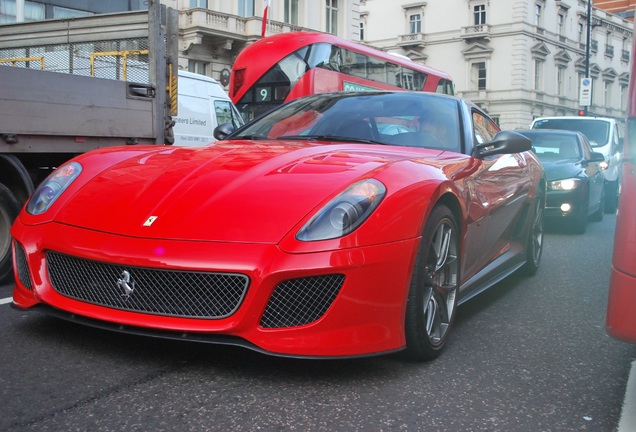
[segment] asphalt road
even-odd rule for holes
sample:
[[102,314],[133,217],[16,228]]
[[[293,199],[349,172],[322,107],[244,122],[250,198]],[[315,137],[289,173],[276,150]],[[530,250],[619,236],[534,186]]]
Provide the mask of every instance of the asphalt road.
[[[0,431],[12,431],[412,431],[614,431],[618,426],[630,367],[636,356],[636,346],[613,340],[605,334],[604,321],[615,218],[607,215],[602,223],[591,223],[585,235],[548,232],[541,269],[534,278],[513,277],[459,308],[457,324],[446,350],[438,360],[427,363],[408,363],[395,356],[342,361],[305,361],[269,357],[242,349],[135,337],[87,328],[37,314],[16,311],[0,303],[1,344],[0,349]],[[10,296],[10,287],[0,287],[0,299]]]

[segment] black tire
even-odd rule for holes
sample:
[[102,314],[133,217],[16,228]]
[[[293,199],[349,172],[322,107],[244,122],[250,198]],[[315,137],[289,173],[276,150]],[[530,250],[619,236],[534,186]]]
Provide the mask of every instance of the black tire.
[[605,183],[605,213],[612,214],[616,212],[618,203],[618,196],[619,190],[618,186],[619,182],[617,181],[609,181]]
[[520,273],[526,276],[533,276],[538,270],[542,255],[544,239],[544,225],[545,203],[545,192],[541,190],[538,194],[533,212],[531,226],[528,235],[526,247],[526,263],[519,269]]
[[586,200],[582,205],[579,211],[579,214],[574,217],[570,226],[571,231],[576,234],[583,234],[586,232],[589,218],[588,214],[589,204],[589,200]]
[[5,282],[12,278],[13,274],[11,246],[11,240],[10,229],[13,222],[19,213],[20,207],[18,200],[8,188],[0,183],[0,282]]
[[603,188],[599,202],[599,206],[597,210],[590,216],[590,220],[594,222],[600,222],[603,220],[605,209],[605,192],[604,188]]
[[459,233],[455,219],[451,211],[446,206],[440,205],[434,208],[425,226],[412,277],[408,298],[405,323],[406,349],[404,353],[406,359],[420,361],[431,360],[440,355],[447,341],[456,313],[459,282],[460,257],[459,248]]

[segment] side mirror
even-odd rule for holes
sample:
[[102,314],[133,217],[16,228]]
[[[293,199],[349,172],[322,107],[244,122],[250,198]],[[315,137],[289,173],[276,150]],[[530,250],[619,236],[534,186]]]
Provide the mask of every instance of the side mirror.
[[605,156],[601,153],[592,151],[591,154],[591,158],[590,156],[589,162],[601,162],[605,161]]
[[511,131],[501,131],[496,135],[492,141],[480,144],[475,147],[474,154],[475,157],[482,158],[493,155],[518,153],[531,150],[532,146],[532,141],[528,138],[518,133]]
[[223,140],[232,133],[233,133],[235,129],[233,125],[230,123],[224,123],[219,125],[215,128],[213,132],[213,136],[218,140]]

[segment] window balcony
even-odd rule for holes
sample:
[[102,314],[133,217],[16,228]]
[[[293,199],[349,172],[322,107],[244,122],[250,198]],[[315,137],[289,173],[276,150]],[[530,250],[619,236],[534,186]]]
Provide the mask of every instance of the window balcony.
[[624,50],[623,48],[621,55],[621,61],[628,62],[630,61],[630,53],[628,50]]
[[491,35],[488,24],[480,24],[478,25],[474,25],[470,26],[462,27],[462,31],[461,36],[465,41],[468,41],[476,39],[484,39],[489,40]]
[[[235,43],[239,49],[249,41],[260,39],[262,21],[262,17],[240,17],[201,8],[180,10],[179,18],[180,40],[181,50],[186,51],[196,45],[220,46],[230,50]],[[267,35],[299,30],[298,26],[269,20],[267,24]]]
[[425,46],[424,35],[423,33],[411,33],[407,34],[398,36],[398,45],[402,47],[409,47],[422,48]]
[[598,40],[596,40],[592,39],[591,42],[591,47],[590,47],[592,52],[594,53],[598,52]]

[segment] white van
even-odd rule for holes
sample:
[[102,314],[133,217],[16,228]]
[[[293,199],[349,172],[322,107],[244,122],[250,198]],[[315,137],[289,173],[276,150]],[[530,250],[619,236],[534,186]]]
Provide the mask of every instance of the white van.
[[578,131],[584,133],[590,142],[593,151],[602,153],[605,157],[604,169],[605,183],[605,210],[609,213],[615,212],[618,204],[619,184],[621,173],[622,155],[621,157],[622,141],[618,134],[619,126],[616,120],[611,118],[583,116],[562,116],[560,117],[540,117],[533,120],[531,129],[554,129]]
[[243,124],[242,118],[227,94],[215,79],[202,75],[184,71],[178,71],[178,115],[172,118],[175,122],[174,129],[174,145],[187,146],[204,146],[216,140],[213,135],[213,131],[219,124],[232,123],[235,129]]

